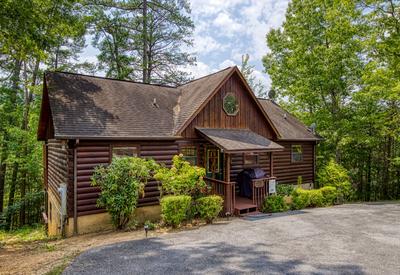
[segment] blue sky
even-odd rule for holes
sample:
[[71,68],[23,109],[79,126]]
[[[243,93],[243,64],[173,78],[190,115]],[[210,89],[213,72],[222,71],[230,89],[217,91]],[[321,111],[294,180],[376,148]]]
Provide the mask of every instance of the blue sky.
[[[262,56],[266,54],[268,50],[265,37],[268,31],[272,28],[276,28],[280,26],[284,20],[286,10],[289,0],[191,0],[192,16],[196,28],[194,34],[194,46],[191,50],[196,53],[197,59],[197,66],[189,67],[185,69],[189,71],[196,77],[200,77],[226,67],[241,64],[241,56],[247,52],[250,56],[250,63],[255,66],[255,77],[263,82],[267,88],[270,86],[270,81],[267,75],[263,71],[263,67],[261,61]],[[89,45],[82,55],[82,59],[96,61],[97,50]]]

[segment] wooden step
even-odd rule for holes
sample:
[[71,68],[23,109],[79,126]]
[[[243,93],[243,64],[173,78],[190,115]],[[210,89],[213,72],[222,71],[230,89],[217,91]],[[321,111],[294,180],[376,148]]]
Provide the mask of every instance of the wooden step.
[[239,215],[238,216],[245,214],[256,212],[258,211],[257,206],[258,205],[253,204],[251,200],[246,198],[238,197],[237,196],[235,203],[235,215]]

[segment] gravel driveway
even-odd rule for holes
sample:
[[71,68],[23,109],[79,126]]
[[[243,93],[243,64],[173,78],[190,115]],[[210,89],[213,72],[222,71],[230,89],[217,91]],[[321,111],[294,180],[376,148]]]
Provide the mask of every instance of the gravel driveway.
[[378,203],[374,204],[357,204],[345,205],[328,208],[309,209],[284,215],[275,215],[256,220],[237,219],[208,226],[199,229],[170,234],[157,238],[125,242],[89,250],[77,257],[73,263],[65,270],[64,274],[190,274],[232,274],[239,273],[272,274],[276,273],[295,274],[400,274],[400,204],[392,203]]

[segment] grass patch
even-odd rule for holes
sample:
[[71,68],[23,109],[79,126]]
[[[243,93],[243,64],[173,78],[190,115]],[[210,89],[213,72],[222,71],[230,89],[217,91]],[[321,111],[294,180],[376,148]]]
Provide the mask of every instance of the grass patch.
[[21,228],[12,231],[8,231],[0,230],[0,243],[5,244],[3,245],[12,244],[30,242],[48,240],[48,238],[46,234],[45,228],[43,225],[37,224],[39,225],[29,226],[25,226]]
[[77,252],[72,255],[66,256],[63,258],[62,263],[59,264],[55,266],[48,272],[44,275],[58,275],[62,274],[65,269],[66,269],[69,264],[75,257],[79,255],[79,253]]

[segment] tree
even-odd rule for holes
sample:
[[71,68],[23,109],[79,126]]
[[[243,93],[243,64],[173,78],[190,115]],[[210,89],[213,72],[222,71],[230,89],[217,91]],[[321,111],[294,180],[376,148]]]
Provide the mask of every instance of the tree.
[[359,38],[362,30],[357,22],[361,15],[361,11],[357,9],[357,1],[294,0],[289,4],[286,14],[286,19],[281,28],[271,30],[267,36],[267,44],[271,51],[263,59],[264,66],[272,80],[272,89],[276,91],[278,98],[287,98],[289,109],[302,115],[307,124],[315,122],[319,125],[319,131],[326,139],[327,147],[324,151],[327,156],[334,154],[337,160],[340,160],[341,150],[341,143],[346,134],[347,106],[353,92],[358,89],[363,64],[361,58],[361,42]]
[[242,62],[240,70],[243,75],[251,88],[256,96],[263,97],[267,96],[266,90],[265,86],[260,82],[262,81],[257,81],[254,75],[254,66],[250,65],[249,62],[249,58],[250,58],[248,54],[244,54],[246,55],[242,55]]
[[183,66],[193,64],[195,60],[191,54],[182,51],[182,47],[189,47],[193,44],[191,37],[194,26],[189,14],[190,10],[189,3],[185,0],[181,1],[169,0],[131,0],[129,1],[108,1],[106,5],[95,5],[98,11],[94,14],[95,32],[101,31],[94,39],[94,45],[101,51],[99,56],[101,68],[106,70],[108,75],[113,75],[123,79],[130,79],[147,83],[169,84],[176,85],[183,83],[190,79],[190,75],[183,70]]
[[[52,0],[32,1],[1,1],[0,6],[0,29],[7,30],[0,33],[0,66],[1,84],[0,105],[10,110],[0,130],[0,186],[1,204],[3,208],[4,188],[8,184],[7,223],[6,228],[11,228],[13,224],[21,225],[38,221],[43,201],[36,201],[36,194],[42,194],[41,155],[41,145],[36,140],[36,133],[40,100],[42,69],[48,64],[56,64],[63,63],[57,54],[67,42],[72,43],[83,37],[85,31],[83,15],[80,11],[81,6],[78,1],[63,0],[59,1]],[[51,60],[54,52],[57,58]]]

